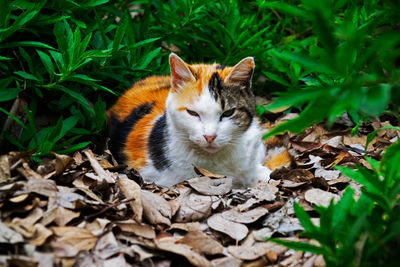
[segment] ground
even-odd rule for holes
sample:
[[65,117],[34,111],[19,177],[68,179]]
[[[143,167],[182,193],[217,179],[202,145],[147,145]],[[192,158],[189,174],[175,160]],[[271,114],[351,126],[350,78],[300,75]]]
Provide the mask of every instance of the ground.
[[[293,157],[292,167],[276,169],[271,175],[272,181],[260,183],[254,188],[242,189],[232,189],[232,181],[221,174],[214,174],[202,169],[196,169],[198,177],[168,189],[144,182],[134,170],[118,165],[107,150],[102,155],[97,155],[87,148],[70,156],[58,155],[35,164],[30,161],[28,152],[11,152],[0,157],[0,208],[1,212],[0,233],[0,265],[22,266],[98,266],[233,266],[324,266],[323,256],[293,251],[265,240],[270,237],[279,237],[291,240],[300,240],[299,233],[303,229],[293,212],[293,201],[298,202],[313,218],[314,223],[318,224],[319,219],[313,209],[313,205],[328,205],[331,199],[337,201],[348,184],[359,194],[360,186],[334,169],[335,165],[353,166],[355,163],[370,167],[363,157],[367,155],[379,159],[384,149],[398,138],[398,132],[390,130],[381,130],[365,152],[366,134],[377,128],[391,124],[389,119],[382,117],[370,123],[362,125],[354,137],[350,137],[351,129],[346,118],[327,130],[323,124],[312,126],[299,135],[286,135],[279,137],[286,144]],[[289,113],[280,117],[272,123],[262,124],[266,128],[270,128],[286,119],[297,115]]]

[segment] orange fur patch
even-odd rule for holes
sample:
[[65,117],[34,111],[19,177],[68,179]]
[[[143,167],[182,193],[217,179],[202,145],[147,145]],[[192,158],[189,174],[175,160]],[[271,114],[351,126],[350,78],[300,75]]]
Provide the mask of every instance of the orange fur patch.
[[264,164],[266,166],[271,170],[274,170],[280,167],[289,167],[291,164],[292,163],[292,159],[286,148],[282,153],[269,155],[268,156]]
[[136,107],[146,103],[153,103],[152,111],[137,122],[129,134],[126,141],[124,152],[127,158],[127,164],[132,167],[138,170],[142,167],[146,165],[147,149],[147,140],[149,136],[156,119],[164,113],[166,99],[170,90],[170,76],[152,76],[136,83],[118,99],[118,100],[107,112],[107,116],[109,119],[112,113],[120,121],[124,120],[132,111]]

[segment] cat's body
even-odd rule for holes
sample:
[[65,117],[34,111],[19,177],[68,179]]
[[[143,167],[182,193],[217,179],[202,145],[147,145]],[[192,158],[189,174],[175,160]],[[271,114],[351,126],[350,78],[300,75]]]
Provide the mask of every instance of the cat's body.
[[233,177],[234,186],[239,187],[255,185],[259,180],[269,181],[270,170],[263,166],[266,154],[265,148],[261,140],[261,134],[255,113],[255,100],[250,87],[254,65],[253,58],[245,58],[234,67],[225,67],[217,64],[209,65],[188,65],[174,54],[170,55],[171,76],[153,76],[138,82],[120,98],[107,114],[111,124],[110,150],[117,159],[138,170],[144,179],[163,186],[170,186],[196,176],[192,166],[201,167],[213,172]]

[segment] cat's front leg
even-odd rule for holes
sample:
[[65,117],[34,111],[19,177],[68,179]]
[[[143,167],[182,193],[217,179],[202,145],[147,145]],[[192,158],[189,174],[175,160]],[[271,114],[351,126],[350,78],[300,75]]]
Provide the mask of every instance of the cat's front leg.
[[260,165],[258,165],[256,170],[255,175],[256,180],[259,181],[268,182],[270,179],[270,175],[272,171],[267,167]]

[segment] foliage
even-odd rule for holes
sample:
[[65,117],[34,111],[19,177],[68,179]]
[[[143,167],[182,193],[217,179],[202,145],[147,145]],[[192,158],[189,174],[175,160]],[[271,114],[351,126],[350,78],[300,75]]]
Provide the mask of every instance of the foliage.
[[277,10],[281,15],[281,21],[282,25],[294,18],[297,22],[286,26],[292,33],[286,37],[272,49],[267,52],[271,57],[270,63],[273,71],[263,71],[268,78],[288,88],[287,92],[281,93],[276,101],[258,110],[260,113],[280,107],[296,107],[302,110],[299,117],[278,126],[266,135],[270,136],[284,131],[299,132],[309,125],[327,119],[328,124],[332,124],[338,116],[347,111],[351,118],[355,123],[372,116],[379,116],[391,104],[397,118],[400,101],[400,75],[399,71],[400,57],[400,36],[398,32],[398,22],[400,18],[400,7],[397,1],[393,0],[381,1],[377,0],[357,1],[335,1],[331,0],[323,1],[301,0],[292,4],[276,1],[256,1],[260,8]]
[[[265,50],[269,48],[276,27],[271,24],[272,13],[264,15],[245,1],[189,1],[183,0],[169,1],[149,0],[127,1],[94,0],[86,1],[39,1],[35,2],[24,0],[9,1],[0,0],[2,7],[0,14],[0,99],[2,105],[0,112],[0,126],[5,125],[7,116],[15,120],[23,128],[18,131],[5,127],[1,136],[21,150],[33,150],[36,156],[44,155],[51,151],[59,152],[69,152],[85,145],[105,129],[105,106],[113,102],[117,95],[136,81],[152,74],[168,73],[167,55],[172,51],[180,50],[179,54],[191,62],[212,61],[228,64],[234,64],[244,57],[250,55],[254,56],[260,64],[258,76],[264,65]],[[16,102],[20,112],[11,112]]]
[[397,249],[400,232],[400,201],[398,197],[400,193],[400,168],[398,164],[400,160],[400,140],[387,148],[380,162],[370,158],[365,158],[372,167],[372,171],[359,165],[356,169],[336,166],[342,173],[364,186],[361,194],[357,202],[353,197],[354,191],[349,187],[345,190],[341,199],[335,205],[332,201],[328,207],[315,206],[315,209],[320,216],[320,225],[316,226],[311,221],[310,217],[298,203],[294,204],[295,213],[304,228],[303,236],[317,240],[320,245],[315,245],[299,242],[291,242],[278,239],[271,239],[271,241],[287,246],[293,249],[305,251],[323,255],[327,266],[393,266],[400,261]]

